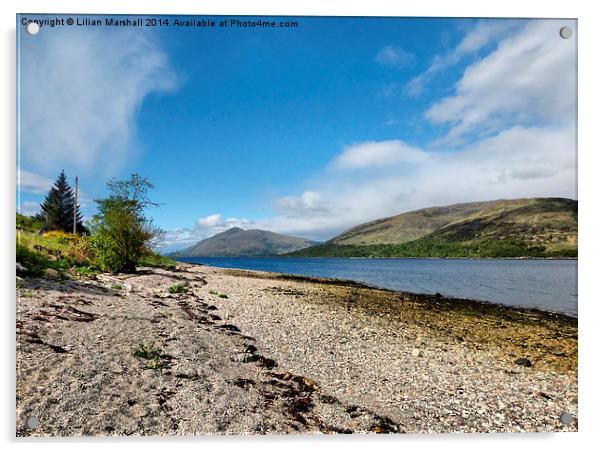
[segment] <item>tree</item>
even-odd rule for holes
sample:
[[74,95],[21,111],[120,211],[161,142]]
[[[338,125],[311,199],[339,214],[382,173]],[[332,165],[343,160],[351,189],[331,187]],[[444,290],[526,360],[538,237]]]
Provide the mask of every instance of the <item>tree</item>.
[[82,216],[79,210],[79,205],[75,206],[75,199],[73,191],[69,185],[64,171],[61,171],[54,184],[46,196],[44,201],[41,206],[41,217],[44,222],[43,230],[62,230],[66,232],[73,232],[74,207],[76,208],[77,226],[77,231],[81,233],[86,231],[82,221]]
[[149,200],[147,192],[154,187],[148,180],[137,174],[132,174],[128,180],[112,180],[106,184],[110,194],[108,198],[97,200],[99,213],[92,219],[92,245],[102,269],[114,272],[123,272],[130,273],[134,272],[141,258],[149,253],[153,242],[159,235],[160,231],[153,228],[150,220],[145,217],[146,207],[158,205]]

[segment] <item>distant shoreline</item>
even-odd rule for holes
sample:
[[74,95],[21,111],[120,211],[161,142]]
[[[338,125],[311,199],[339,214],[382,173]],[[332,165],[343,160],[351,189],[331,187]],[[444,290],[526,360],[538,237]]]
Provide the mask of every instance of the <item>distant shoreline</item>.
[[[448,303],[450,307],[462,309],[469,308],[473,305],[497,313],[507,310],[540,315],[548,319],[561,317],[570,323],[577,323],[578,315],[573,316],[567,313],[533,307],[526,307],[511,305],[479,299],[474,299],[442,295],[438,293],[432,294],[392,289],[348,279],[325,277],[310,276],[259,270],[254,270],[238,268],[228,268],[199,263],[178,260],[179,263],[217,269],[239,276],[304,282],[374,290],[407,296],[415,300],[427,303],[433,301]],[[234,258],[232,257],[188,257],[192,258]],[[326,257],[306,257],[310,258],[328,258]],[[568,260],[566,259],[554,259],[558,260]]]
[[210,256],[174,256],[172,252],[171,254],[164,254],[177,261],[182,258],[192,259],[193,258],[275,258],[298,259],[339,259],[343,260],[347,259],[370,260],[408,259],[417,260],[578,260],[578,257],[460,257],[462,256],[454,257],[339,257],[335,256],[331,257],[325,256],[294,256],[278,254],[274,255],[232,255]]

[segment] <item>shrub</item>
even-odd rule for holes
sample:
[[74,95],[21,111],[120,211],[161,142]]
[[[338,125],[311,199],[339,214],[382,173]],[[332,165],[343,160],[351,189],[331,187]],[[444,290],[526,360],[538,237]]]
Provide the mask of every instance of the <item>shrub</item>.
[[141,343],[135,350],[133,354],[135,357],[147,360],[147,362],[143,368],[146,369],[162,369],[170,367],[170,361],[172,357],[164,353],[161,349],[157,348],[153,342],[147,344]]
[[42,237],[49,239],[53,239],[57,242],[61,244],[65,244],[76,243],[79,241],[79,236],[75,234],[66,232],[59,230],[54,230],[43,233]]
[[16,228],[22,230],[33,232],[37,232],[43,227],[43,222],[39,219],[35,217],[26,216],[18,213],[16,213]]
[[72,255],[75,259],[79,265],[84,264],[90,264],[94,261],[94,256],[91,244],[91,239],[87,236],[78,236],[76,241],[72,244],[70,251]]
[[101,268],[106,271],[131,273],[135,271],[137,266],[144,256],[148,255],[151,243],[158,236],[159,231],[152,228],[150,221],[144,215],[145,209],[150,205],[155,205],[147,198],[147,191],[154,186],[147,180],[133,173],[129,180],[113,180],[106,184],[111,194],[108,198],[97,200],[99,212],[92,221],[92,228],[91,247]]
[[169,287],[168,292],[172,294],[176,294],[185,293],[187,290],[186,286],[182,284],[176,284],[174,285]]
[[49,265],[49,262],[45,256],[39,252],[30,249],[22,243],[17,242],[16,247],[16,261],[22,265],[26,270],[26,274],[32,276],[39,276],[44,274],[45,270]]
[[85,277],[90,276],[99,272],[98,269],[91,266],[79,266],[75,268],[75,272],[78,276]]

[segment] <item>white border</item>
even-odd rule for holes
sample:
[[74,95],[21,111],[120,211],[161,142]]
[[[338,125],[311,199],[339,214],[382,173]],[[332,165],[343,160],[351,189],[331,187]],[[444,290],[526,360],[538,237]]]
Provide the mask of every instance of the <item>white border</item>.
[[[524,0],[503,0],[496,3],[472,0],[397,2],[378,0],[360,1],[292,0],[235,0],[188,2],[183,0],[131,2],[125,4],[123,0],[90,0],[85,2],[29,0],[6,0],[1,3],[3,50],[1,77],[4,103],[1,113],[2,135],[5,141],[2,164],[2,195],[4,218],[2,225],[3,254],[1,271],[3,282],[3,352],[1,425],[3,444],[22,449],[43,446],[45,450],[70,448],[104,449],[108,446],[141,445],[150,450],[173,446],[189,448],[219,446],[254,450],[275,449],[305,449],[309,446],[323,448],[335,446],[358,449],[366,447],[447,450],[481,449],[485,447],[490,450],[514,448],[545,449],[587,449],[596,442],[601,403],[598,380],[601,368],[600,338],[601,303],[596,283],[600,272],[600,227],[602,223],[600,199],[600,155],[602,151],[599,135],[602,131],[599,109],[602,104],[599,85],[602,78],[600,67],[601,22],[592,2],[564,1],[531,2]],[[14,357],[14,278],[15,140],[15,15],[19,13],[73,13],[273,15],[407,16],[510,17],[550,17],[579,18],[579,239],[579,314],[580,328],[579,433],[558,434],[433,435],[349,437],[228,437],[111,439],[33,440],[15,440]]]

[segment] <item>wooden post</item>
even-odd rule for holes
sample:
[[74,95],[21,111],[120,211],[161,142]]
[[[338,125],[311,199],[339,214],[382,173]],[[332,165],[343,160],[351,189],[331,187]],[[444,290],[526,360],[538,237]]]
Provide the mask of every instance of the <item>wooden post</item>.
[[73,221],[73,233],[76,234],[77,232],[77,220],[78,192],[78,176],[76,176],[75,179],[75,194],[74,198],[75,202],[74,204]]

